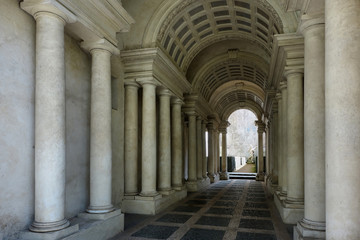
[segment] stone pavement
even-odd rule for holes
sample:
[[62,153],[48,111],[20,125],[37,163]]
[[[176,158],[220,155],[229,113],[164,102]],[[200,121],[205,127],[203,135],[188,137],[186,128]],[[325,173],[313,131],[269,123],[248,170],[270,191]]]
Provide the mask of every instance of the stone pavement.
[[291,238],[280,218],[271,199],[267,199],[265,191],[262,183],[250,180],[229,180],[227,181],[219,181],[201,192],[190,194],[187,198],[172,206],[162,213],[155,216],[139,216],[143,221],[140,223],[129,227],[122,233],[113,238],[112,240],[123,239],[135,240],[146,239],[179,239],[186,240],[190,239],[199,240],[215,240],[219,239],[240,240],[290,240]]

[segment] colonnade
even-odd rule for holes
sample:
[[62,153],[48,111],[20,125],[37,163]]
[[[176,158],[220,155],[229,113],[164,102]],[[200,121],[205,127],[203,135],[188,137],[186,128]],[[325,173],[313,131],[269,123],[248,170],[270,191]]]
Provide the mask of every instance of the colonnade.
[[[354,160],[360,156],[357,140],[360,135],[358,128],[352,127],[360,117],[358,109],[360,73],[359,69],[360,59],[353,56],[359,53],[359,49],[352,46],[358,46],[360,23],[358,15],[352,10],[360,8],[360,3],[332,0],[326,2],[325,13],[313,16],[303,15],[301,21],[298,32],[303,35],[304,45],[304,68],[294,67],[287,67],[284,73],[284,79],[280,84],[280,91],[276,94],[274,106],[271,118],[271,133],[274,134],[272,148],[273,153],[270,164],[274,165],[271,174],[277,176],[278,181],[272,181],[276,191],[275,201],[285,223],[297,224],[294,231],[294,239],[359,239],[360,233],[357,222],[360,211],[358,200],[360,196],[355,183],[359,181],[358,174],[354,174],[360,167],[359,161]],[[348,157],[345,153],[351,153]]]
[[[67,236],[79,230],[79,224],[71,225],[65,217],[65,124],[65,73],[64,50],[64,28],[66,24],[74,21],[75,17],[69,12],[46,5],[40,4],[27,4],[21,6],[35,17],[36,23],[36,80],[35,103],[35,202],[34,222],[29,226],[30,232],[23,232],[22,239],[38,239]],[[92,58],[91,77],[91,114],[90,119],[91,123],[90,132],[90,202],[85,214],[79,214],[80,217],[95,219],[104,219],[109,213],[113,217],[122,215],[120,211],[114,208],[111,201],[112,157],[111,130],[111,69],[110,58],[112,54],[119,54],[118,48],[105,39],[98,39],[96,42],[86,41],[81,43],[82,48],[89,52]]]

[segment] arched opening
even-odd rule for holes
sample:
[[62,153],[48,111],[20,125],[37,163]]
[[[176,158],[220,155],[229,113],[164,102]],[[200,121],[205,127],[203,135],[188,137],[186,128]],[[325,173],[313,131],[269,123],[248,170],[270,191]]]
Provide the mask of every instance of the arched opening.
[[[255,122],[258,118],[252,111],[245,109],[239,109],[231,114],[228,119],[230,125],[227,130],[227,142],[228,164],[228,171],[231,173],[256,173],[256,164],[258,156],[258,137],[257,128]],[[232,177],[237,176],[237,174],[231,174]]]

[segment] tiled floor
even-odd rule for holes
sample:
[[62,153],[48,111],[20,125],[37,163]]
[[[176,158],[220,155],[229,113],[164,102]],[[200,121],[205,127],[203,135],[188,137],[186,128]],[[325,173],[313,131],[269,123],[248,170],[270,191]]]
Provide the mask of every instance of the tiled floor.
[[[290,236],[286,230],[286,226],[281,221],[272,201],[266,197],[266,194],[262,183],[250,180],[231,180],[227,181],[219,181],[201,192],[192,194],[179,203],[169,208],[164,212],[155,216],[147,217],[138,216],[142,221],[137,224],[133,223],[124,227],[126,231],[116,236],[113,240],[122,239],[136,240],[143,239],[150,239],[213,240],[223,239],[236,240],[291,240]],[[126,216],[125,221],[130,217]]]

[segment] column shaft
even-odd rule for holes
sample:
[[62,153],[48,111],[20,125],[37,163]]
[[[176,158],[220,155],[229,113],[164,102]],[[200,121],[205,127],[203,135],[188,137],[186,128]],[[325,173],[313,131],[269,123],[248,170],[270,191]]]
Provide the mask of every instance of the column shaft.
[[170,118],[170,92],[167,90],[161,90],[159,98],[160,98],[159,115],[159,150],[158,148],[159,156],[159,172],[158,187],[160,191],[167,191],[171,190],[171,141]]
[[202,148],[202,119],[198,117],[197,120],[196,132],[197,146],[197,179],[200,180],[202,179],[202,170],[203,166],[202,165],[203,161],[202,154],[203,149]]
[[92,71],[91,104],[91,125],[90,148],[90,204],[87,210],[90,213],[105,213],[113,210],[113,207],[111,203],[111,175],[112,157],[111,134],[111,71],[110,58],[111,54],[109,51],[102,49],[96,48],[90,51],[92,56]]
[[282,126],[281,137],[282,145],[281,143],[282,157],[282,166],[281,170],[283,178],[282,177],[282,182],[281,191],[282,195],[286,195],[288,186],[287,179],[288,172],[287,171],[288,167],[287,166],[288,159],[287,161],[287,96],[288,94],[287,89],[287,85],[286,81],[281,83],[282,99]]
[[196,115],[189,115],[189,181],[196,181],[197,179],[197,172],[196,168],[197,164],[197,153],[196,148],[197,150],[196,135]]
[[203,150],[202,158],[203,156],[202,172],[203,178],[207,178],[207,170],[208,166],[206,152],[206,125],[205,121],[203,121],[202,126],[202,152]]
[[130,83],[125,85],[125,116],[124,122],[125,126],[124,133],[125,139],[124,143],[125,171],[124,170],[125,178],[125,195],[136,195],[138,192],[138,88],[137,83]]
[[172,147],[172,186],[176,188],[178,188],[182,186],[183,159],[182,138],[182,123],[181,108],[182,102],[178,99],[177,99],[172,102],[172,137],[171,141]]
[[64,49],[64,20],[55,14],[39,12],[35,15],[36,23],[36,62],[35,119],[35,219],[33,223],[30,227],[30,231],[41,232],[56,231],[69,226],[69,222],[64,218],[65,208],[65,82]]
[[283,165],[283,121],[282,96],[280,92],[276,95],[278,102],[278,122],[277,141],[276,143],[277,147],[277,152],[278,170],[278,189],[281,191],[284,184]]
[[326,141],[325,145],[326,167],[326,240],[345,239],[353,240],[360,238],[359,218],[360,214],[360,206],[359,202],[360,196],[359,186],[360,178],[359,172],[360,168],[360,149],[359,145],[360,133],[360,126],[359,128],[360,116],[359,106],[360,100],[360,49],[359,45],[360,41],[360,1],[327,0],[325,6],[325,107],[325,123]]
[[287,163],[288,173],[287,180],[288,178],[287,201],[290,202],[303,202],[304,194],[304,131],[304,118],[303,83],[303,74],[298,72],[296,72],[287,74],[288,101],[287,122]]
[[156,140],[156,86],[153,82],[149,81],[145,81],[142,83],[143,89],[143,98],[142,121],[142,189],[140,195],[143,196],[154,196],[158,194],[156,190],[156,174],[157,170],[156,155],[156,145],[157,147]]
[[308,220],[325,223],[325,123],[325,53],[324,24],[318,24],[309,28],[304,32],[305,38],[305,68],[304,91],[304,152],[305,196],[305,208],[304,217]]
[[270,141],[272,142],[271,144],[272,154],[271,152],[272,158],[272,166],[269,167],[271,168],[272,182],[274,184],[278,184],[279,170],[278,172],[279,166],[279,157],[278,153],[279,143],[279,136],[278,138],[279,132],[279,123],[278,110],[273,112],[273,114],[271,126],[271,136]]
[[221,168],[222,173],[227,173],[227,141],[226,130],[224,131],[222,131],[222,164]]
[[261,131],[259,132],[258,130],[258,169],[257,174],[261,175],[262,173],[263,175],[264,170],[263,153],[263,132]]
[[213,142],[214,136],[214,132],[212,126],[209,126],[208,129],[208,173],[209,177],[214,177],[214,140]]

